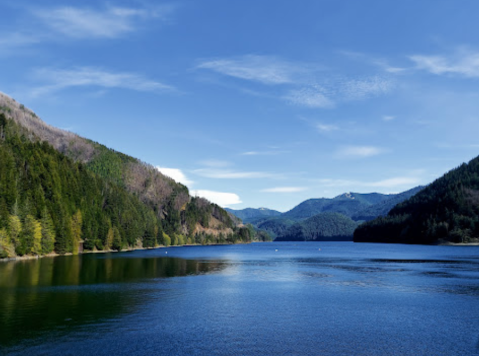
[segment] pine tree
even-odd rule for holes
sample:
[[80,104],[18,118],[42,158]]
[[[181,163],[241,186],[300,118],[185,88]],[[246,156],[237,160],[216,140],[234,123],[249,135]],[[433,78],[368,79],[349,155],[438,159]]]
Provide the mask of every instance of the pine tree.
[[55,242],[55,232],[52,219],[46,208],[44,208],[42,215],[41,226],[42,224],[42,232],[41,245],[42,253],[45,254],[51,253],[53,251]]

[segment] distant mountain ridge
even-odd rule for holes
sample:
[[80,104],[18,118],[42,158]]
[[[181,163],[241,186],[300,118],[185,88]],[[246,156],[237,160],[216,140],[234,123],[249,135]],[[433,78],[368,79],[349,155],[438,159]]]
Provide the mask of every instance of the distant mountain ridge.
[[[283,213],[264,208],[260,209],[250,209],[236,210],[228,209],[229,212],[239,217],[244,217],[244,221],[252,224],[257,228],[266,231],[274,238],[285,240],[286,238],[302,240],[303,232],[307,230],[310,234],[316,229],[312,226],[317,223],[316,231],[321,231],[326,221],[331,226],[337,224],[349,227],[342,231],[342,238],[352,240],[352,226],[356,227],[359,222],[371,220],[379,216],[384,216],[398,203],[408,199],[424,187],[417,187],[398,194],[364,193],[347,192],[332,198],[326,198],[308,199],[287,212]],[[318,217],[307,222],[307,229],[300,227],[302,221],[308,220],[314,217]],[[346,224],[342,217],[346,217],[354,223]],[[294,231],[301,235],[294,237]],[[322,237],[315,235],[318,240]]]
[[278,216],[282,214],[282,213],[278,211],[265,208],[247,208],[240,210],[236,210],[228,208],[224,209],[242,220],[244,223],[248,223],[254,220],[259,218],[270,217]]

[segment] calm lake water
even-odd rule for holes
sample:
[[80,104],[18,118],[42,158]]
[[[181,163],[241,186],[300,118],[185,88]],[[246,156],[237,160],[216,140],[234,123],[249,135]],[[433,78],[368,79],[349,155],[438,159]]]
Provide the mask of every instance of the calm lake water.
[[422,246],[368,244],[354,244],[350,242],[330,242],[290,243],[284,242],[245,245],[182,247],[115,254],[104,254],[51,258],[30,261],[0,263],[0,354],[13,355],[414,355],[479,355],[479,247]]

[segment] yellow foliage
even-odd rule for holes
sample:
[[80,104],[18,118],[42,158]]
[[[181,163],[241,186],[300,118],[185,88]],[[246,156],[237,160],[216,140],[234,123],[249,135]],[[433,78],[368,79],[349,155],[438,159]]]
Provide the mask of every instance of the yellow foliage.
[[163,234],[163,241],[165,246],[170,246],[171,244],[171,239],[164,231]]
[[33,222],[34,227],[33,232],[33,244],[32,251],[34,254],[41,255],[42,253],[42,247],[41,243],[42,237],[42,227],[40,222],[34,219]]
[[72,242],[72,253],[74,254],[78,254],[79,242],[80,244],[81,239],[82,219],[82,215],[80,210],[79,210],[72,216],[71,220]]
[[19,244],[18,237],[20,234],[22,230],[22,224],[19,217],[15,215],[10,215],[9,218],[9,229],[11,242],[12,242],[14,246],[18,245]]

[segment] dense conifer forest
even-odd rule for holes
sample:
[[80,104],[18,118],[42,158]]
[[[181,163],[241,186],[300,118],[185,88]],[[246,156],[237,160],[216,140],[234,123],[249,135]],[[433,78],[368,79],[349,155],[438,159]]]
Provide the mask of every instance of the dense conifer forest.
[[351,241],[353,233],[358,224],[347,216],[339,213],[321,213],[300,222],[296,223],[284,231],[281,235],[277,237],[275,241],[338,241],[342,240]]
[[393,208],[386,217],[381,217],[358,226],[354,234],[354,242],[393,242],[423,244],[442,243],[446,242],[461,243],[477,242],[479,237],[479,156],[466,164],[465,163],[438,179],[414,196]]
[[[186,187],[152,170],[150,166],[140,163],[135,159],[94,143],[82,151],[72,145],[59,150],[16,121],[7,117],[13,111],[9,108],[3,107],[0,114],[0,258],[27,255],[42,255],[54,252],[61,254],[68,253],[77,253],[82,250],[118,250],[129,248],[192,244],[250,242],[256,233],[247,227],[238,226],[225,210],[199,197],[190,197]],[[75,159],[74,155],[92,156],[88,159]],[[86,152],[92,146],[96,149],[91,152]],[[66,155],[62,152],[70,151],[71,155]],[[161,182],[147,182],[155,179]],[[133,169],[125,169],[133,164]]]

